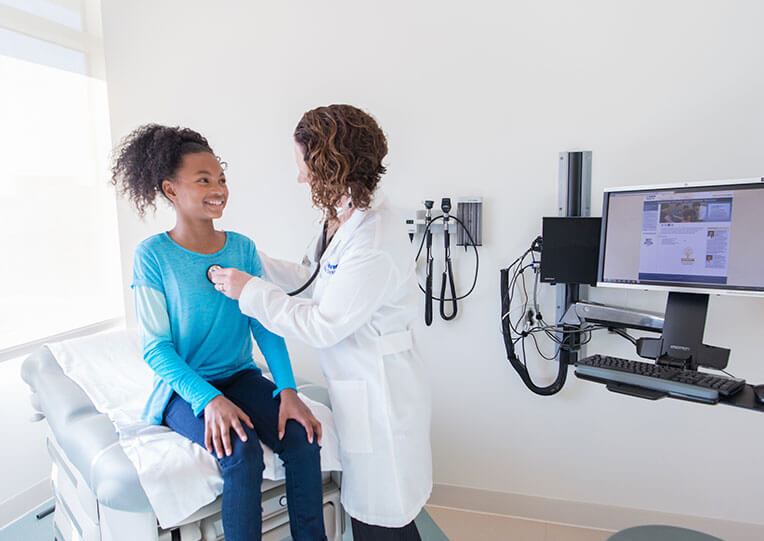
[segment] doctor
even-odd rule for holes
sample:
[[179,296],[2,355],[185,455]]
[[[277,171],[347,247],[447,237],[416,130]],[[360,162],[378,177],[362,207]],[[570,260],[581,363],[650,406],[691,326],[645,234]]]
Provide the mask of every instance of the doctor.
[[260,253],[267,281],[234,269],[222,269],[212,276],[218,290],[239,302],[240,311],[260,321],[267,329],[286,338],[300,340],[316,348],[328,385],[342,452],[342,504],[351,516],[354,540],[419,540],[419,534],[413,521],[429,497],[432,485],[430,435],[430,394],[423,363],[416,350],[410,331],[417,316],[418,295],[411,249],[403,222],[388,206],[376,187],[386,170],[381,161],[387,154],[387,140],[373,117],[350,105],[331,105],[306,112],[295,129],[295,154],[299,171],[298,182],[309,184],[314,204],[325,212],[326,223],[308,251],[319,274],[299,298],[286,294],[309,281],[313,273],[310,266],[271,259]]

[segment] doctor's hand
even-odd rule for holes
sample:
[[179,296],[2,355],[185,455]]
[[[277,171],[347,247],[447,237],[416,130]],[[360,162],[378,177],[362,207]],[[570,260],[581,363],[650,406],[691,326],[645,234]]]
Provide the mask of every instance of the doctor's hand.
[[321,444],[322,432],[322,428],[321,424],[313,415],[311,411],[300,399],[294,389],[284,389],[279,394],[281,401],[279,412],[279,420],[278,425],[279,439],[282,439],[284,435],[286,422],[290,419],[295,420],[303,426],[307,434],[307,438],[310,443],[313,443],[314,431],[317,438],[318,443]]
[[254,277],[242,271],[232,268],[223,268],[211,272],[211,277],[215,285],[215,289],[219,291],[228,297],[235,300],[239,298],[242,290],[249,280]]
[[239,407],[222,395],[218,395],[209,402],[204,409],[205,433],[205,446],[209,453],[214,452],[219,459],[223,459],[223,453],[227,456],[231,456],[232,452],[231,437],[231,428],[235,431],[242,442],[247,442],[247,436],[241,422],[254,430],[254,426],[249,418]]

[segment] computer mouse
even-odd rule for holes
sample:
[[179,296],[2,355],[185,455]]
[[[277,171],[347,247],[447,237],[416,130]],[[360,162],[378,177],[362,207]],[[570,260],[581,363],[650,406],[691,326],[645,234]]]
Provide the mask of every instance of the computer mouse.
[[755,398],[758,403],[764,403],[764,384],[754,385],[753,388]]

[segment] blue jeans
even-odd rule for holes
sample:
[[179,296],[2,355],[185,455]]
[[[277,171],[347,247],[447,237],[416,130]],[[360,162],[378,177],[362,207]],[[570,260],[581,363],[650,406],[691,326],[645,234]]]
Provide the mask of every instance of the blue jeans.
[[[249,440],[243,443],[235,432],[231,431],[232,455],[218,459],[224,483],[222,505],[222,519],[226,541],[248,541],[262,539],[261,483],[264,467],[261,441],[279,455],[284,464],[286,472],[286,487],[291,534],[294,540],[325,540],[322,506],[322,488],[319,447],[315,438],[312,444],[308,442],[305,429],[293,419],[287,422],[283,439],[278,440],[278,417],[280,398],[271,398],[276,386],[255,370],[244,370],[226,379],[210,382],[249,416],[255,428],[251,429],[244,425]],[[196,418],[190,405],[174,393],[165,410],[163,424],[203,447],[205,426],[203,415]]]

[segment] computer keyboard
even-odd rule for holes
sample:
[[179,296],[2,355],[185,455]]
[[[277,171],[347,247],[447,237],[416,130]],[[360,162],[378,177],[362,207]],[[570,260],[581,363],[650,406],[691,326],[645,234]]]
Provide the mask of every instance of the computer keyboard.
[[675,397],[694,399],[715,403],[719,398],[733,395],[741,390],[745,384],[745,380],[678,368],[669,367],[656,364],[600,355],[594,355],[577,361],[576,375],[601,381],[610,381],[665,392]]

